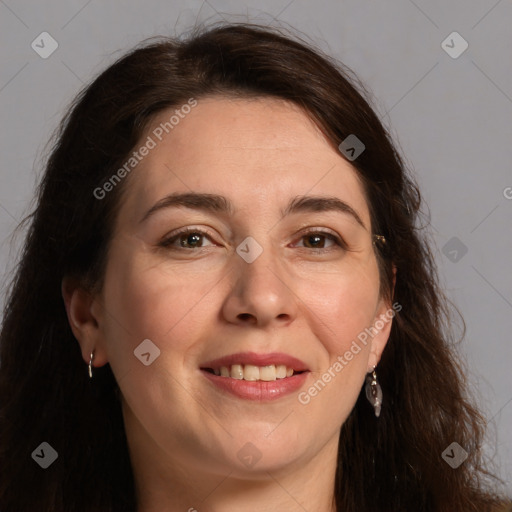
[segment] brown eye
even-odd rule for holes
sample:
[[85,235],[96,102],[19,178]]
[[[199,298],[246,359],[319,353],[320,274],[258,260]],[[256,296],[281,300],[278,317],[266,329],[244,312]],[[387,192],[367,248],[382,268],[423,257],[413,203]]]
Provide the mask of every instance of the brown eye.
[[327,236],[320,234],[311,234],[313,235],[309,235],[302,237],[305,241],[305,246],[309,248],[324,248]]
[[194,229],[185,229],[163,240],[159,245],[166,248],[173,249],[178,249],[182,248],[187,249],[199,249],[205,247],[204,242],[205,240],[210,238],[208,234],[200,230]]
[[313,231],[301,236],[301,240],[303,240],[303,247],[310,249],[331,249],[337,246],[340,248],[345,248],[345,244],[340,238],[333,234],[329,232],[317,231]]
[[180,235],[179,239],[181,248],[182,247],[191,247],[195,248],[200,245],[200,243],[201,239],[202,241],[203,235],[196,233],[190,233],[192,234],[188,234]]

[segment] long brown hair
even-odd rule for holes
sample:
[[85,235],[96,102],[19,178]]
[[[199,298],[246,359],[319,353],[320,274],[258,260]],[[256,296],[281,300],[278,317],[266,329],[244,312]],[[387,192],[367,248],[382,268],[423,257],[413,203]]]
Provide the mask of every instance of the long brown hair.
[[[398,268],[393,300],[402,304],[378,369],[385,400],[378,420],[362,393],[341,430],[335,488],[336,509],[346,512],[412,511],[480,512],[491,509],[496,497],[484,489],[485,472],[480,451],[484,421],[463,395],[464,378],[452,352],[448,305],[439,288],[433,258],[423,232],[417,226],[420,213],[420,195],[389,135],[370,106],[367,91],[348,68],[334,61],[298,37],[255,25],[233,23],[198,30],[186,40],[168,39],[147,42],[118,60],[79,94],[60,127],[39,188],[37,206],[29,218],[30,228],[5,309],[0,341],[0,509],[4,512],[135,512],[137,503],[116,383],[109,365],[97,370],[93,381],[89,381],[77,342],[70,331],[61,294],[62,277],[73,276],[89,288],[101,287],[110,238],[124,183],[99,200],[92,191],[103,185],[126,160],[156,113],[211,94],[245,97],[274,97],[290,101],[302,107],[336,148],[351,133],[365,143],[366,150],[352,163],[363,182],[371,214],[372,232],[384,235],[388,243],[376,249],[381,277],[381,294],[391,298],[392,264]],[[58,460],[44,471],[31,458],[32,452],[44,441],[58,452]],[[440,455],[454,441],[468,453],[468,459],[455,470]]]

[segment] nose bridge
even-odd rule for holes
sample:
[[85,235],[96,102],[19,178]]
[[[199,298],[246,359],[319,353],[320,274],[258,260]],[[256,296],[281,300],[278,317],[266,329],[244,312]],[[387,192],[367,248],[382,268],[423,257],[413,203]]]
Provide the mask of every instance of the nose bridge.
[[260,236],[258,241],[248,236],[238,247],[233,272],[234,278],[233,287],[226,302],[225,314],[232,322],[250,318],[253,322],[263,325],[276,320],[291,320],[295,315],[295,298],[287,278],[286,266],[280,258],[279,250],[271,245],[270,237],[267,233],[264,237]]
[[[245,260],[239,263],[239,278],[243,283],[246,289],[253,289],[256,293],[259,289],[277,292],[277,288],[283,286],[284,275],[282,262],[279,259],[279,254],[275,247],[272,247],[271,242],[268,240],[264,247],[262,246],[261,252],[253,261],[249,262]],[[247,245],[243,248],[247,249]],[[249,250],[256,250],[252,248]]]

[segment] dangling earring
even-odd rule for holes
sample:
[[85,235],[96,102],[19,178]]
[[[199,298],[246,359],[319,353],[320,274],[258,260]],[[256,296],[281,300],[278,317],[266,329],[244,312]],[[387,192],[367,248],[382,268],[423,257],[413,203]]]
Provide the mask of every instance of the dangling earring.
[[371,405],[374,407],[375,414],[376,418],[380,416],[381,408],[383,400],[383,395],[381,387],[378,382],[377,377],[374,365],[373,371],[366,376],[366,384],[365,386],[366,396]]
[[93,375],[92,374],[92,364],[94,356],[94,350],[90,355],[90,361],[88,367],[89,376],[92,380]]

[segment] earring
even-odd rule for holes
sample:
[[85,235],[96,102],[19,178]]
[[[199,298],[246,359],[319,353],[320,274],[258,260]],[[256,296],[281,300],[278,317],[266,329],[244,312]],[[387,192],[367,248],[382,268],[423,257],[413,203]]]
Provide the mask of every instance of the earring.
[[94,356],[94,350],[90,355],[90,361],[88,367],[89,376],[92,380],[92,364]]
[[373,245],[377,245],[376,244],[377,241],[383,243],[381,244],[386,244],[386,238],[382,235],[374,235]]
[[377,377],[374,365],[373,371],[366,376],[366,384],[365,386],[366,396],[371,405],[374,407],[375,414],[376,418],[380,416],[381,408],[383,400],[383,395],[381,387],[378,382]]

